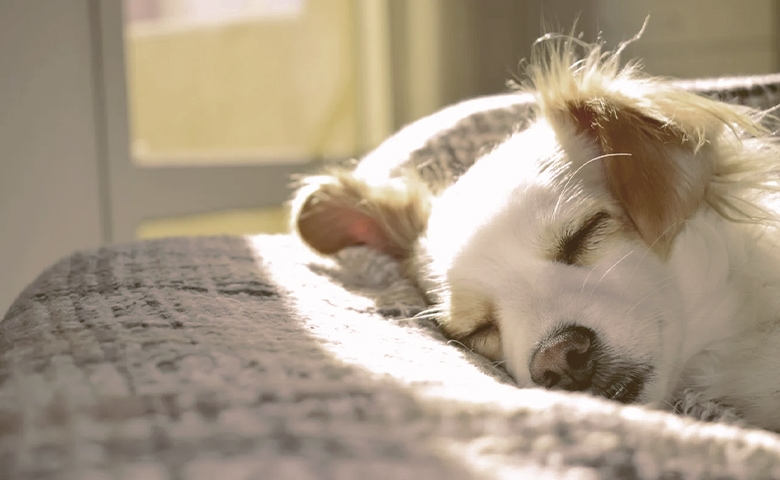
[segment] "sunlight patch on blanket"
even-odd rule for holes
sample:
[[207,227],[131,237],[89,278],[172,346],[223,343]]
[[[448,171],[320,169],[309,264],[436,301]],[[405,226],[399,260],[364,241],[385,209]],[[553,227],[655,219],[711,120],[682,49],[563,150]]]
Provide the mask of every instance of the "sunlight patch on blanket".
[[[403,281],[395,264],[388,263],[383,270],[375,267],[372,280],[365,280],[366,272],[345,272],[335,262],[312,255],[303,262],[300,249],[294,262],[281,257],[275,259],[263,258],[263,268],[278,286],[289,292],[287,299],[294,319],[305,333],[317,339],[317,345],[339,361],[368,371],[371,375],[398,383],[422,399],[464,402],[492,409],[525,409],[545,411],[556,405],[572,404],[572,396],[538,389],[519,389],[499,374],[491,374],[489,362],[450,343],[430,324],[410,319],[384,317],[376,312],[375,302],[371,295],[380,295],[392,282]],[[576,399],[577,407],[592,410],[609,411],[615,409],[612,405],[580,394]],[[362,288],[352,285],[353,276],[362,281]],[[261,248],[251,240],[257,237],[247,237],[251,248]]]
[[[582,393],[564,393],[533,388],[519,388],[497,372],[486,361],[451,343],[430,322],[380,315],[376,299],[404,281],[396,265],[356,254],[348,263],[327,259],[266,237],[247,237],[250,247],[255,248],[258,266],[275,285],[287,307],[290,325],[300,335],[314,341],[307,342],[333,360],[354,370],[358,383],[368,379],[372,389],[401,390],[429,415],[453,420],[439,424],[430,434],[430,446],[442,456],[467,467],[477,475],[489,478],[517,478],[516,472],[531,473],[537,464],[549,469],[562,450],[569,456],[560,458],[562,475],[577,471],[576,465],[599,460],[604,451],[619,451],[642,476],[655,479],[670,466],[659,467],[657,458],[668,458],[676,471],[693,471],[701,466],[673,463],[684,440],[686,450],[699,455],[713,455],[717,464],[741,465],[741,458],[768,459],[767,452],[780,451],[780,442],[773,434],[736,427],[702,422],[642,406],[628,406]],[[509,459],[530,454],[534,462],[514,465]],[[638,450],[653,451],[652,455],[632,456]],[[273,250],[274,258],[259,254]],[[490,465],[504,465],[500,472]],[[727,450],[713,445],[731,445]]]

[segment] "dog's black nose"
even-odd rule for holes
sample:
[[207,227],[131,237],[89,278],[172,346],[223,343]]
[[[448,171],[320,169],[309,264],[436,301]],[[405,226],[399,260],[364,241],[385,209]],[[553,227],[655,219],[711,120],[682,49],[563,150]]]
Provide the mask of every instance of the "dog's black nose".
[[595,333],[590,329],[579,326],[570,326],[551,336],[545,340],[532,356],[529,368],[532,380],[537,384],[549,389],[578,390],[584,390],[590,386],[593,375],[593,367],[592,356]]

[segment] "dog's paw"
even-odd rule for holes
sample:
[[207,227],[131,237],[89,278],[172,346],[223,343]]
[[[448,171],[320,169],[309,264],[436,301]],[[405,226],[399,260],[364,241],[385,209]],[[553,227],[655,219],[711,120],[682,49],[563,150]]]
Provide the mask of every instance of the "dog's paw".
[[673,404],[674,412],[681,415],[691,417],[701,421],[725,423],[736,425],[745,425],[744,421],[733,407],[720,402],[703,398],[701,392],[691,389],[687,389],[682,392],[677,401]]

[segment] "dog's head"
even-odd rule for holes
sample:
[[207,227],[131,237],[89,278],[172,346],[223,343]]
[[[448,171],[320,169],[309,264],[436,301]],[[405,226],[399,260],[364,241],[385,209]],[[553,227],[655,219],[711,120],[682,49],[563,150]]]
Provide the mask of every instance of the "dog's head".
[[295,224],[303,239],[320,252],[331,253],[349,245],[366,244],[413,263],[416,278],[432,300],[441,327],[451,337],[492,360],[501,361],[520,384],[587,391],[623,402],[661,400],[668,395],[684,353],[686,304],[672,260],[680,249],[677,240],[692,217],[711,214],[726,217],[739,210],[730,195],[729,178],[740,178],[738,163],[742,148],[735,131],[758,132],[758,127],[739,109],[677,89],[668,83],[642,75],[636,66],[619,67],[619,55],[603,53],[599,46],[591,46],[578,58],[573,40],[549,41],[529,67],[527,91],[536,96],[536,118],[532,125],[487,154],[441,195],[431,195],[423,183],[411,177],[377,185],[348,172],[314,178],[299,197]]

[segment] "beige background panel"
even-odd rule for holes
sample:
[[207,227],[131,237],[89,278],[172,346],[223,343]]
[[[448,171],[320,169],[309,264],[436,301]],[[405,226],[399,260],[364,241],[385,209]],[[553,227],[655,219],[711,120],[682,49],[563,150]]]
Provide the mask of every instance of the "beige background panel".
[[131,123],[134,149],[142,163],[145,154],[154,157],[167,154],[204,154],[284,157],[343,157],[353,155],[358,141],[354,18],[350,0],[319,0],[306,3],[302,16],[291,18],[251,17],[217,24],[143,23],[129,28],[127,38],[127,58]]
[[262,233],[285,233],[289,232],[288,221],[288,209],[283,207],[276,208],[238,209],[193,215],[145,220],[139,227],[137,231],[137,238],[157,238],[177,236],[189,236],[218,235],[223,234],[238,235]]

